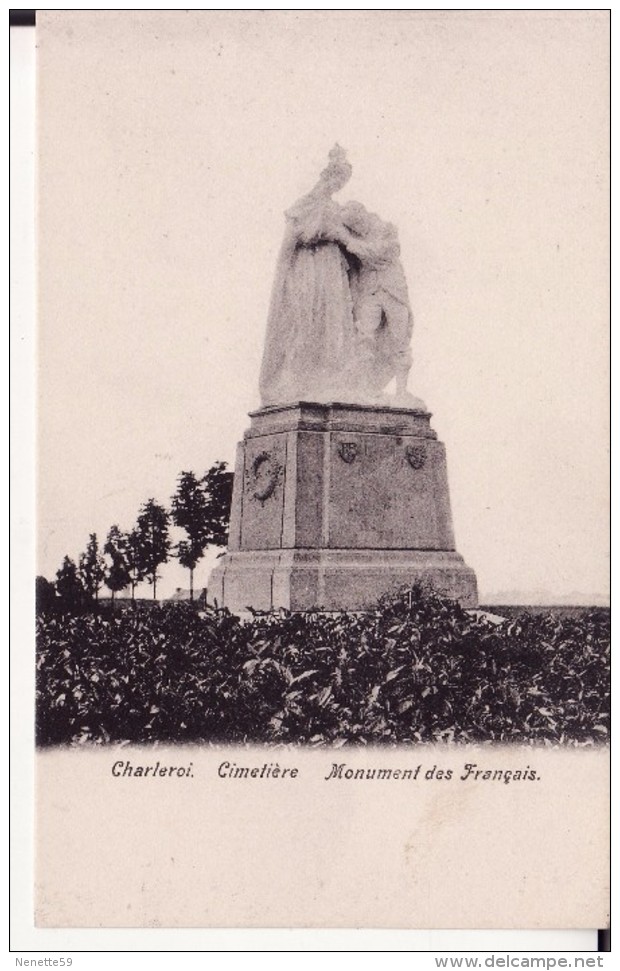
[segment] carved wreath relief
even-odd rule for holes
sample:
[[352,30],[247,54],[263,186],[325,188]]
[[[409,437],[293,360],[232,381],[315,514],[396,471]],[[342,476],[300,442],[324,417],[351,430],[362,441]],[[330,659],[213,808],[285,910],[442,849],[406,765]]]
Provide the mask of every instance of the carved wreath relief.
[[407,459],[410,465],[415,471],[423,468],[426,462],[426,449],[422,446],[412,445],[408,445],[405,450]]
[[281,465],[277,463],[271,453],[264,451],[256,455],[245,474],[246,482],[246,489],[254,499],[264,502],[273,495],[283,470]]

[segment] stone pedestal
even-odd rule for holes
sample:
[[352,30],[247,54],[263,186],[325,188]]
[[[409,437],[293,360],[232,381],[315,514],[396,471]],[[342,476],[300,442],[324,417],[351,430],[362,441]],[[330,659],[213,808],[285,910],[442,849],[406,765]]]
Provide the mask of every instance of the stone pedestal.
[[251,414],[251,426],[238,447],[228,550],[210,576],[208,600],[235,611],[248,609],[357,609],[372,606],[381,595],[425,577],[435,588],[471,607],[477,605],[476,576],[455,550],[448,489],[445,449],[430,426],[430,415],[425,411],[345,404],[303,403],[265,408]]

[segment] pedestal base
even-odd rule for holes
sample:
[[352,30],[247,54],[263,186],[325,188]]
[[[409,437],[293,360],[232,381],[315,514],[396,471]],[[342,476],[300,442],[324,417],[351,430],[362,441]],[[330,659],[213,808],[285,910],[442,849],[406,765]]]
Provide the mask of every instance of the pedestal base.
[[423,410],[342,404],[299,403],[263,409],[251,415],[252,424],[238,447],[228,550],[210,577],[208,599],[232,610],[284,608],[292,610],[324,609],[333,610],[372,607],[383,594],[426,577],[438,590],[472,607],[477,603],[475,575],[455,550],[448,487],[445,449],[430,426],[430,414]]
[[477,606],[476,576],[458,553],[450,551],[346,550],[288,549],[284,550],[228,552],[210,575],[209,601],[226,606],[232,611],[247,611],[248,607],[261,610],[283,608],[294,611],[315,609],[338,610],[372,608],[383,594],[397,591],[422,579],[431,584],[436,591],[457,599],[465,606]]

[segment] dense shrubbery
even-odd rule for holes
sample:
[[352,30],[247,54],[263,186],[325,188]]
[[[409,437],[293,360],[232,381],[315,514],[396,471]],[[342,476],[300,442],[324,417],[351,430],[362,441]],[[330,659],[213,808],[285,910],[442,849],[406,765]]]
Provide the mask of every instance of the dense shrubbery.
[[312,745],[428,742],[435,741],[593,744],[608,739],[609,616],[606,611],[590,610],[577,619],[525,615],[497,626],[471,615],[453,602],[416,588],[381,603],[374,612],[355,614],[264,614],[243,622],[225,611],[197,610],[187,603],[135,609],[113,614],[39,617],[37,673],[37,734],[38,744],[130,742],[304,742]]

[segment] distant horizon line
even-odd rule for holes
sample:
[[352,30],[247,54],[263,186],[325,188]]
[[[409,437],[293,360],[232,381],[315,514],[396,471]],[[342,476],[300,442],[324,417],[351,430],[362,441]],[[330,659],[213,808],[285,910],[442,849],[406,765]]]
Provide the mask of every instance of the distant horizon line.
[[[559,595],[555,597],[541,593],[537,598],[525,591],[520,596],[518,592],[501,592],[478,596],[479,605],[490,606],[575,607],[588,607],[593,606],[610,607],[610,597],[598,594],[588,594]],[[158,602],[175,599],[177,594],[190,594],[190,587],[176,587],[172,590],[166,589],[161,595],[154,598],[147,592],[136,592],[133,599],[141,601],[150,601],[154,599]],[[131,593],[124,590],[115,593],[114,600],[132,600]],[[106,589],[99,593],[98,600],[112,601],[112,597],[110,592]],[[201,593],[209,588],[204,585],[196,585],[194,589],[194,598],[198,599]]]

